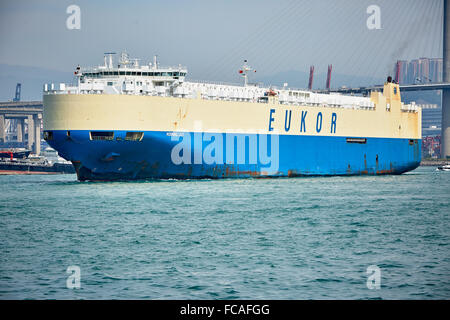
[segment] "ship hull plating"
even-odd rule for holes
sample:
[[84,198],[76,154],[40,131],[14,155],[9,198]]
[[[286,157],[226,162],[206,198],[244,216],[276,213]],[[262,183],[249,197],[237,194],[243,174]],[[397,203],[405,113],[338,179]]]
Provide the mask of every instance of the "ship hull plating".
[[400,174],[414,169],[420,165],[421,139],[387,138],[369,138],[296,135],[277,135],[235,134],[231,140],[223,133],[144,131],[141,141],[126,141],[126,131],[115,131],[111,140],[93,140],[88,130],[72,130],[69,137],[66,130],[54,130],[48,143],[58,151],[60,155],[74,164],[79,180],[123,180],[144,179],[235,178],[258,177],[285,177],[308,176]]

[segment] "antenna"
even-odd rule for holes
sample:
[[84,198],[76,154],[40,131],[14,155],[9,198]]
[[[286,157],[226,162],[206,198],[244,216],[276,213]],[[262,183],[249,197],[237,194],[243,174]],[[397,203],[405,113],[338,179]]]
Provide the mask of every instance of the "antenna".
[[157,55],[154,55],[153,60],[153,69],[157,69],[158,68],[157,59]]
[[74,73],[74,74],[77,79],[77,85],[79,91],[80,85],[80,81],[82,74],[80,65],[77,65],[76,70]]
[[248,73],[249,71],[253,71],[256,72],[256,70],[254,70],[249,66],[247,64],[248,61],[245,58],[244,63],[244,64],[239,72],[243,77],[244,79],[244,86],[247,86],[248,84]]

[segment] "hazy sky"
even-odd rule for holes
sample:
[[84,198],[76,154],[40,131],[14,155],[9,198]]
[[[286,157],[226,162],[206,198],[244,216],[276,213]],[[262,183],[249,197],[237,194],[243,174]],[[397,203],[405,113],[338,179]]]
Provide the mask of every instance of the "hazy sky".
[[[33,66],[71,72],[75,65],[89,66],[101,64],[104,52],[111,51],[120,52],[126,49],[131,56],[151,61],[153,55],[158,54],[162,65],[187,65],[192,78],[229,81],[238,79],[237,71],[243,59],[247,59],[260,75],[269,75],[289,70],[307,71],[312,63],[318,72],[326,72],[327,64],[333,64],[333,72],[344,74],[383,78],[391,71],[396,60],[442,56],[442,0],[323,0],[311,1],[289,0],[184,0],[169,0],[141,1],[137,0],[71,1],[50,1],[0,0],[0,64]],[[66,8],[73,3],[81,8],[81,30],[66,29]],[[365,12],[369,5],[378,5],[381,10],[381,30],[369,30],[365,24],[369,15]]]

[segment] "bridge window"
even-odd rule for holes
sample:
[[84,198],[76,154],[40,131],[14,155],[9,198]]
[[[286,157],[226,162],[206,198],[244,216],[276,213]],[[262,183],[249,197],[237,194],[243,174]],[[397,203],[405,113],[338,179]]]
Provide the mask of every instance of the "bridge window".
[[102,140],[100,141],[109,140],[113,140],[114,138],[114,132],[112,131],[102,131],[92,132],[91,130],[90,135],[90,140]]
[[144,135],[144,133],[142,132],[127,132],[126,135],[125,140],[130,141],[141,141]]
[[268,103],[268,97],[259,97],[258,100],[259,103]]
[[43,136],[44,140],[49,141],[49,140],[53,140],[53,131],[44,131]]

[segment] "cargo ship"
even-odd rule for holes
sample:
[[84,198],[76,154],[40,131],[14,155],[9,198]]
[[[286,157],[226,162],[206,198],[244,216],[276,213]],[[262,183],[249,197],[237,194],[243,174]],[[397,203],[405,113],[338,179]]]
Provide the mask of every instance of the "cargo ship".
[[243,79],[242,85],[186,80],[187,69],[180,65],[173,67],[161,67],[155,56],[151,63],[143,64],[123,53],[115,64],[111,53],[104,55],[104,64],[91,68],[75,67],[76,84],[45,84],[43,93],[44,113],[44,139],[65,159],[73,164],[79,180],[101,180],[218,178],[275,177],[402,174],[419,166],[421,159],[421,110],[414,104],[402,104],[399,86],[388,78],[382,91],[372,91],[368,97],[318,93],[300,89],[267,87],[249,83],[247,78],[253,71],[246,61],[239,72]]

